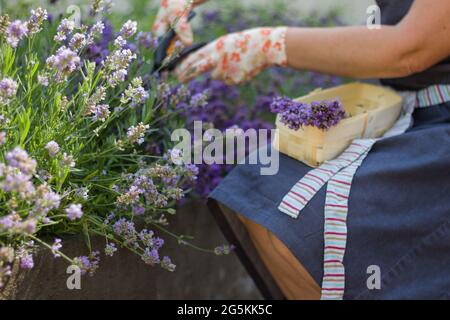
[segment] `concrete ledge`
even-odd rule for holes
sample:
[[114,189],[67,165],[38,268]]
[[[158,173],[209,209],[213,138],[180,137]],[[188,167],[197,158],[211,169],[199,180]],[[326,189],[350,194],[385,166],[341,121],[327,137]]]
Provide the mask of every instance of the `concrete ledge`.
[[[68,290],[66,284],[68,274],[66,274],[67,263],[61,259],[54,259],[50,251],[44,250],[35,258],[35,268],[29,271],[18,270],[18,265],[14,266],[13,275],[0,293],[0,299],[130,299],[135,300],[158,299],[260,299],[261,297],[254,284],[235,256],[216,256],[180,246],[166,237],[167,241],[163,254],[171,256],[178,268],[173,274],[158,267],[151,267],[143,263],[140,258],[124,249],[118,251],[114,257],[101,257],[100,267],[94,277],[86,276],[82,277],[80,290]],[[182,234],[195,235],[197,243],[208,248],[226,242],[205,205],[198,202],[190,202],[182,207],[171,224],[173,229]],[[71,256],[85,255],[87,251],[82,238],[73,238],[64,240],[64,252]],[[104,240],[100,238],[92,238],[92,248],[102,251],[104,246]]]

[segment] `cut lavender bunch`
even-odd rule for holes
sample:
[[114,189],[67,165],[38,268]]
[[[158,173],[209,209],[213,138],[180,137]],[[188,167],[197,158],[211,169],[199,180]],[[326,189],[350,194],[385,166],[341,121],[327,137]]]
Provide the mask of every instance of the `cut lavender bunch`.
[[316,101],[309,104],[298,102],[286,97],[276,97],[270,106],[271,112],[276,113],[280,115],[280,121],[291,129],[296,131],[305,126],[313,126],[323,130],[327,130],[336,125],[343,119],[348,116],[338,98],[330,100]]

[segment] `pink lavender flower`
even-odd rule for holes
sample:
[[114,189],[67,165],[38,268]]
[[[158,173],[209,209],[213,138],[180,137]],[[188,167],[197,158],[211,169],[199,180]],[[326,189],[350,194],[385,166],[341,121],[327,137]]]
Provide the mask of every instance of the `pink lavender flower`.
[[149,125],[145,125],[141,122],[136,126],[132,126],[128,129],[127,134],[130,143],[135,144],[133,143],[142,144],[144,141],[144,137],[146,132],[149,128]]
[[90,32],[92,36],[94,36],[95,37],[100,35],[103,34],[105,27],[104,23],[101,21],[97,21],[92,27]]
[[129,49],[117,49],[110,54],[103,62],[104,67],[108,71],[107,80],[110,86],[113,87],[117,86],[120,83],[124,81],[127,75],[127,70],[132,60],[136,59],[136,55]]
[[41,8],[37,8],[36,10],[31,10],[31,15],[28,21],[27,25],[29,34],[34,34],[39,32],[44,21],[48,20],[48,15],[46,10]]
[[51,247],[52,252],[55,258],[57,258],[61,256],[58,252],[62,247],[62,240],[57,238],[55,238],[53,243]]
[[163,269],[165,269],[170,272],[174,272],[176,268],[176,265],[172,263],[171,259],[168,256],[164,256],[160,264]]
[[105,122],[106,120],[110,115],[109,105],[104,104],[102,105],[98,105],[93,107],[91,112],[93,113],[93,121],[98,121]]
[[80,204],[72,204],[67,208],[65,209],[68,219],[72,221],[79,219],[83,216],[82,205]]
[[1,231],[5,231],[11,229],[15,226],[16,222],[16,216],[12,214],[10,214],[0,218],[0,229]]
[[19,20],[16,20],[10,24],[8,28],[7,43],[11,45],[11,47],[15,48],[19,45],[18,44],[22,38],[26,37],[28,33],[28,27],[26,22],[23,22]]
[[145,102],[149,97],[149,95],[142,86],[143,83],[141,78],[139,77],[138,77],[133,79],[128,87],[122,96],[121,101],[124,104],[130,101],[131,101],[133,105],[141,104]]
[[110,74],[107,79],[109,85],[113,88],[117,86],[119,84],[125,81],[126,77],[128,73],[126,69],[120,69]]
[[75,33],[70,41],[69,46],[72,50],[77,51],[78,51],[86,46],[87,42],[86,36],[84,34],[80,33]]
[[47,87],[49,85],[49,81],[48,74],[44,74],[46,73],[38,75],[38,81],[42,86]]
[[133,36],[137,31],[137,22],[129,20],[121,27],[120,34],[125,38],[129,38]]
[[17,82],[10,78],[5,78],[0,81],[0,103],[4,103],[6,104],[11,98],[15,96],[18,88],[18,86]]
[[115,244],[113,243],[110,243],[106,244],[104,251],[105,251],[105,255],[112,257],[117,250],[117,248]]
[[50,157],[52,158],[56,157],[60,150],[59,144],[54,141],[51,141],[46,144],[45,148],[47,151]]
[[36,198],[33,210],[33,214],[38,214],[44,216],[51,210],[59,208],[60,204],[60,196],[56,193],[51,190],[47,185],[42,185],[37,187],[36,194]]
[[63,46],[57,50],[56,54],[49,57],[46,62],[49,69],[53,69],[56,73],[56,77],[57,81],[63,81],[73,72],[80,66],[80,58],[75,52],[68,48]]
[[64,152],[62,158],[63,164],[71,168],[75,167],[75,163],[74,158],[72,155],[68,155],[68,154]]
[[22,199],[29,200],[34,196],[35,190],[33,183],[30,180],[32,176],[25,174],[19,170],[15,169],[13,170],[6,170],[8,171],[2,182],[0,184],[1,189],[6,192],[17,193]]
[[63,19],[57,29],[57,33],[54,38],[55,41],[60,42],[61,42],[67,39],[67,36],[74,30],[75,26],[75,24],[73,20],[67,19]]
[[114,47],[119,50],[120,49],[122,49],[127,43],[127,42],[122,36],[118,36],[115,40],[114,43]]
[[20,147],[16,147],[11,151],[7,153],[5,158],[8,163],[10,167],[18,168],[23,174],[27,175],[31,175],[35,173],[36,168],[37,164],[35,160],[29,157],[26,151],[21,149]]

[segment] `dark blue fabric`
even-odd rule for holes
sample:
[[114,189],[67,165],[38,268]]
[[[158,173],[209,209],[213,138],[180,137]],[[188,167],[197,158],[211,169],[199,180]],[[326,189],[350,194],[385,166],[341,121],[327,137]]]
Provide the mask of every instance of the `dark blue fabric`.
[[[431,299],[450,298],[450,104],[415,110],[413,127],[404,134],[377,142],[356,174],[349,200],[348,233],[347,250],[344,261],[346,268],[346,299]],[[299,219],[294,219],[278,211],[277,206],[282,198],[298,180],[306,174],[310,167],[281,154],[279,174],[272,176],[260,176],[260,165],[238,165],[213,192],[210,196],[237,212],[267,228],[286,244],[319,284],[322,280],[324,207],[325,187],[316,195],[301,213]],[[381,268],[382,290],[368,290],[366,284],[368,276],[367,267],[371,265],[377,265]]]

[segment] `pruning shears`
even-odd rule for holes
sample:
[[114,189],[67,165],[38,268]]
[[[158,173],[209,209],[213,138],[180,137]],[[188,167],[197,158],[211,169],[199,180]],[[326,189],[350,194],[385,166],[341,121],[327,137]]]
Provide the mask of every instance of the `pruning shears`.
[[[154,63],[152,73],[156,74],[165,71],[173,71],[178,64],[185,58],[192,53],[196,51],[205,46],[208,42],[201,42],[188,47],[182,49],[180,53],[176,54],[173,59],[168,62],[165,60],[172,55],[175,49],[175,45],[177,40],[177,36],[172,27],[165,35],[159,38],[159,42],[154,54]],[[196,15],[195,11],[191,11],[187,20],[191,21]]]

